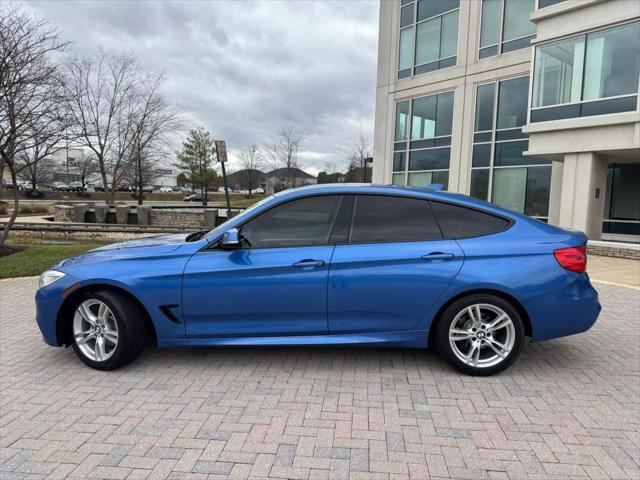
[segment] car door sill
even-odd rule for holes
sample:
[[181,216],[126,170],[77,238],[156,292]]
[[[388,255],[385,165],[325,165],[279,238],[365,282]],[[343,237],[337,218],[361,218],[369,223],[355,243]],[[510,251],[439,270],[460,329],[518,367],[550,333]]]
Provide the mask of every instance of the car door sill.
[[239,346],[338,346],[343,345],[366,346],[391,346],[409,348],[426,348],[428,332],[424,330],[412,330],[410,331],[388,332],[372,332],[341,334],[307,335],[259,337],[230,337],[208,338],[186,338],[158,339],[158,346],[162,348],[175,347]]

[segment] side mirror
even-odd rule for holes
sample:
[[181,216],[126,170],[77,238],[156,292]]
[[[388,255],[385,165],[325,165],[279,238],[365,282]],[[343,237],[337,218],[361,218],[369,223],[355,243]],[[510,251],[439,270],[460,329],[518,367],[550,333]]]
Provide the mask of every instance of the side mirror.
[[240,247],[240,234],[238,228],[232,228],[224,232],[222,239],[222,249],[234,249]]

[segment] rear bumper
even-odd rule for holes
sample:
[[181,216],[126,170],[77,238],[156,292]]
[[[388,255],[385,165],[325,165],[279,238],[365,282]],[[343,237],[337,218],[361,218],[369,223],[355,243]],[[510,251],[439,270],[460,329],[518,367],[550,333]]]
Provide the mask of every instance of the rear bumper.
[[65,291],[71,286],[79,282],[77,279],[69,275],[66,275],[48,286],[37,290],[35,297],[36,309],[36,320],[44,339],[45,343],[52,346],[61,346],[58,339],[57,324],[58,314],[64,300],[62,296]]
[[525,307],[531,318],[532,330],[532,340],[537,341],[546,340],[585,332],[595,324],[601,310],[601,306],[598,299],[598,294],[591,284],[586,274],[568,273],[569,281],[567,285],[560,289],[548,292],[544,295],[530,298],[523,302]]

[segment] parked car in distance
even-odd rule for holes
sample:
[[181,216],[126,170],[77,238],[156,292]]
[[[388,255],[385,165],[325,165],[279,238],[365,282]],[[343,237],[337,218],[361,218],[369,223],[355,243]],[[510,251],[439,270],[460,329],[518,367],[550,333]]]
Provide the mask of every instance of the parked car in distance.
[[256,194],[265,194],[265,190],[263,188],[259,187],[255,189],[252,192]]
[[[142,187],[142,192],[145,193],[153,193],[154,189],[154,187],[150,185],[146,185]],[[134,187],[134,191],[136,190]]]
[[179,192],[180,192],[186,195],[190,195],[194,193],[194,192],[191,188],[187,187],[179,187]]
[[[108,371],[136,359],[149,336],[161,347],[261,345],[353,345],[383,347],[435,348],[448,363],[465,374],[488,375],[502,371],[518,358],[527,337],[539,341],[584,332],[594,324],[600,311],[599,299],[586,274],[586,236],[580,232],[565,230],[463,195],[422,188],[341,184],[304,187],[269,196],[212,231],[145,238],[102,247],[61,262],[42,274],[36,296],[37,322],[48,345],[72,345],[80,359],[91,367]],[[563,359],[548,358],[550,365]]]
[[186,196],[182,199],[186,202],[202,202],[203,198],[201,192],[196,192],[190,195]]
[[[104,192],[105,190],[105,189],[102,182],[97,182],[99,183],[94,184],[94,190],[97,192]],[[108,183],[107,186],[107,190],[110,190],[112,186],[111,183]]]
[[116,191],[121,192],[130,192],[134,191],[133,187],[129,184],[124,183],[117,186]]
[[[5,189],[9,189],[13,190],[14,189],[14,185],[12,181],[10,180],[2,180],[2,187]],[[16,183],[15,188],[18,190],[22,190],[22,186],[21,181],[17,180]]]
[[159,190],[162,193],[173,193],[174,191],[172,187],[168,186],[161,186]]
[[52,183],[51,188],[52,190],[57,191],[69,191],[70,189],[69,185],[66,183],[61,181],[57,181]]
[[70,182],[68,186],[69,191],[77,192],[81,192],[86,190],[82,182],[78,181],[73,181],[75,182]]

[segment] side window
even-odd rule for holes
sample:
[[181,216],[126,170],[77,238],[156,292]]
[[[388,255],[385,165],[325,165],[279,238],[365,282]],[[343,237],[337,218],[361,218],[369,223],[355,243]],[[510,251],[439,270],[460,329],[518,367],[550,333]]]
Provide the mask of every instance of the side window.
[[243,225],[240,232],[246,246],[253,248],[265,248],[303,246],[314,246],[327,244],[343,196],[337,195],[321,196],[303,198],[282,204],[267,211]]
[[444,235],[450,238],[466,238],[487,235],[499,232],[507,228],[509,221],[502,218],[475,210],[459,206],[436,202],[432,202],[432,206]]
[[424,241],[442,239],[442,235],[436,222],[428,201],[414,198],[374,195],[361,195],[356,197],[354,216],[350,239],[350,243],[378,243]]

